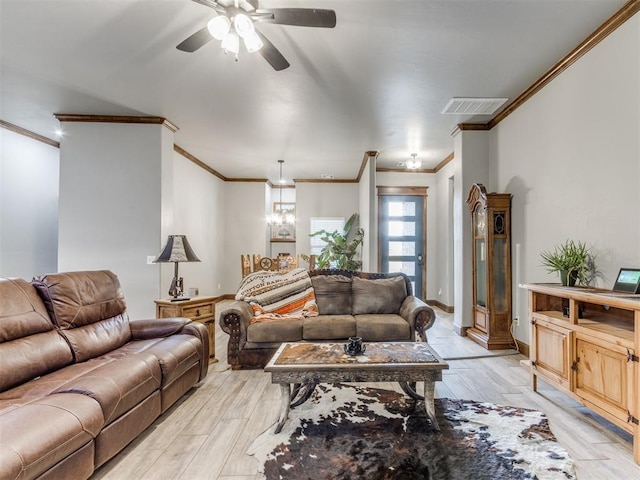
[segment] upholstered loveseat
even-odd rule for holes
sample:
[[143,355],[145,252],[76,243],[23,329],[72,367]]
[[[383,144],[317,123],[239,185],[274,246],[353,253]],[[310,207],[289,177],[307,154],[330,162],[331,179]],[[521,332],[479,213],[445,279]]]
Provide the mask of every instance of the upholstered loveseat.
[[254,321],[255,311],[248,302],[240,300],[229,302],[220,315],[220,326],[229,336],[227,355],[229,363],[233,369],[248,368],[263,368],[282,342],[315,341],[344,341],[352,336],[362,337],[364,341],[402,341],[427,340],[426,330],[432,326],[436,318],[433,309],[412,294],[412,286],[409,278],[401,273],[371,273],[337,270],[321,269],[308,271],[317,305],[318,315],[303,318],[266,321]]
[[136,437],[192,387],[206,376],[208,368],[208,338],[205,326],[183,318],[129,321],[123,296],[117,276],[108,271],[51,274],[39,277],[30,282],[17,278],[0,280],[0,479],[85,479]]

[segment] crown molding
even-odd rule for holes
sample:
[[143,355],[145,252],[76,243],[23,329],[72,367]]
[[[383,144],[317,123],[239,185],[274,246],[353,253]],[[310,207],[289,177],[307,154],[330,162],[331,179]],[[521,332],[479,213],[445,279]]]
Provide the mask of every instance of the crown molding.
[[198,166],[203,169],[215,176],[224,181],[229,180],[225,176],[221,174],[214,169],[209,166],[196,157],[185,150],[181,147],[174,143],[174,151],[191,161]]
[[436,173],[441,170],[445,166],[454,159],[454,152],[451,152],[448,156],[443,159],[434,169]]
[[70,114],[56,113],[54,115],[60,122],[111,123],[145,124],[159,124],[164,126],[173,132],[177,132],[179,128],[164,117],[152,116],[134,116],[112,115]]
[[429,173],[431,174],[436,173],[436,169],[428,168],[412,169],[397,167],[376,167],[376,172],[384,173],[384,172],[407,173],[413,174],[416,173]]
[[359,179],[311,179],[294,179],[295,184],[296,183],[333,183],[342,184],[355,183],[359,183]]
[[264,178],[226,178],[225,181],[230,182],[241,182],[262,183],[266,183],[273,187],[273,185],[268,179]]
[[461,123],[457,124],[453,131],[451,132],[451,136],[455,136],[462,131],[486,131],[490,130],[488,123]]
[[367,164],[368,160],[372,157],[376,160],[380,152],[373,150],[369,150],[371,151],[366,151],[363,156],[358,174],[355,181],[359,183],[361,179]]
[[61,147],[59,142],[16,125],[2,120],[0,120],[0,127],[13,132],[30,138],[54,147],[59,148]]
[[541,77],[502,110],[486,124],[491,129],[497,125],[570,66],[578,60],[603,40],[614,31],[640,11],[640,0],[630,0],[619,10],[610,17],[590,35],[557,63]]

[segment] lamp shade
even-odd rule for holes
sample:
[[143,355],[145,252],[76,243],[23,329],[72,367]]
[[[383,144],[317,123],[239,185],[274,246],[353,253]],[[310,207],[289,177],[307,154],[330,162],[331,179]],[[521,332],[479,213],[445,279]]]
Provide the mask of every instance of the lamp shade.
[[200,262],[200,261],[192,249],[185,235],[169,235],[167,242],[163,250],[155,260],[156,263],[161,262]]

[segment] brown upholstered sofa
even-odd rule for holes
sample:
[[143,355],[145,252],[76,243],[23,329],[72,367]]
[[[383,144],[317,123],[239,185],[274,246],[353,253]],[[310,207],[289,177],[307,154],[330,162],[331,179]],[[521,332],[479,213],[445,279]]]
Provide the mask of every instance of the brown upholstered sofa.
[[228,361],[233,369],[248,368],[263,368],[282,342],[315,341],[344,341],[351,336],[360,336],[365,341],[402,341],[427,340],[426,330],[432,326],[436,318],[433,309],[412,294],[412,286],[409,278],[401,273],[370,273],[339,270],[320,269],[309,271],[320,316],[294,320],[283,320],[251,323],[255,312],[247,302],[237,300],[229,303],[221,313],[219,322],[222,330],[229,334],[228,351]]
[[85,479],[136,437],[193,386],[207,375],[209,355],[207,329],[202,325],[184,318],[129,321],[118,278],[111,271],[95,271],[52,274],[39,277],[30,282],[17,278],[0,280],[0,479]]

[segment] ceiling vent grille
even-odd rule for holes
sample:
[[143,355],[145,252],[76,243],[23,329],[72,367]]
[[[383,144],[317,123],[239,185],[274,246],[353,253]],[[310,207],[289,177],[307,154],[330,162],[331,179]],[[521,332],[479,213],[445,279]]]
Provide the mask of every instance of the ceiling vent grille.
[[484,115],[493,115],[509,98],[476,98],[454,97],[449,102],[441,113],[444,114],[461,114]]

